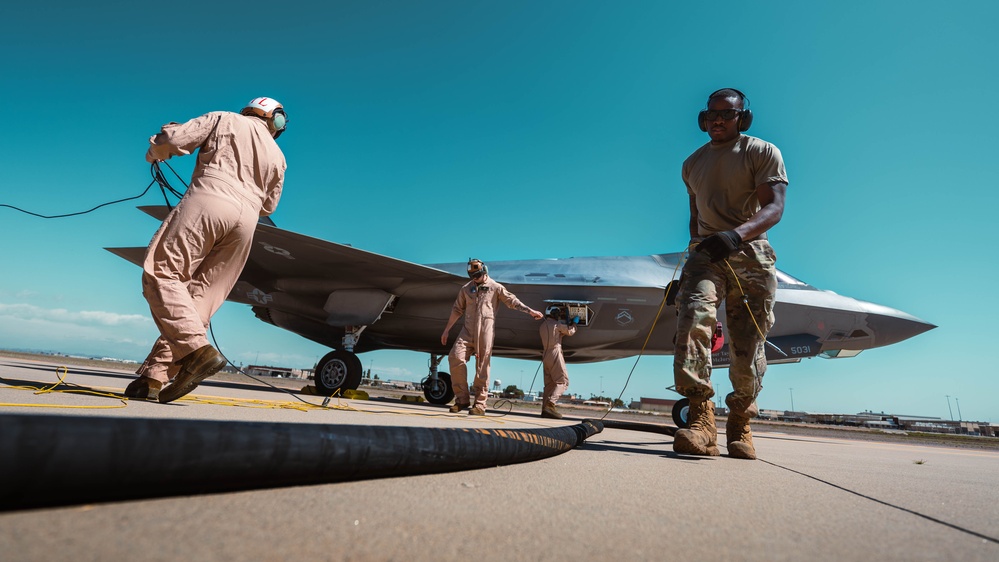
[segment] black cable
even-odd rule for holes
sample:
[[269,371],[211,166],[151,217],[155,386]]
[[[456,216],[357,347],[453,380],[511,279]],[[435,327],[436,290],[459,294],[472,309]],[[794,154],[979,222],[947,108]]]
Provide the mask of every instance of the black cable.
[[222,353],[215,337],[211,322],[210,321],[208,330],[216,349],[219,353],[226,361],[230,365],[241,374],[255,381],[266,385],[276,390],[286,393],[299,401],[310,406],[329,409],[329,407],[321,404],[316,404],[308,401],[302,398],[295,393],[287,389],[279,387],[265,380],[261,379],[249,374],[238,367]]
[[[183,197],[183,194],[175,190],[170,184],[163,174],[159,166],[159,162],[153,162],[151,165],[151,173],[155,182],[159,185],[164,198],[165,203],[168,209],[172,210],[173,206],[170,202],[167,196],[168,191],[179,199]],[[178,177],[186,189],[188,186],[180,177],[172,167],[164,161],[163,163]]]
[[[163,164],[167,166],[174,174],[178,179],[185,187],[185,189],[189,187],[187,183],[183,179],[166,161],[163,161]],[[158,164],[154,162],[154,167]],[[174,191],[175,195],[178,193]]]
[[145,189],[143,192],[136,196],[104,203],[94,207],[86,211],[48,216],[32,212],[7,204],[0,204],[0,207],[5,207],[13,209],[29,215],[45,219],[49,219],[62,218],[86,214],[105,206],[123,202],[140,198],[146,194],[156,181],[155,178]]
[[536,380],[537,375],[543,365],[543,361],[539,363],[538,368],[537,368],[531,383],[530,390],[529,388],[528,394],[531,394],[533,391],[533,387],[534,383]]
[[[167,190],[178,198],[182,198],[183,194],[175,190],[169,183],[163,175],[159,168],[158,161],[151,164],[151,173],[154,179],[150,183],[139,195],[103,203],[85,211],[55,215],[44,215],[25,210],[15,206],[7,204],[0,204],[0,207],[5,207],[33,216],[45,219],[50,219],[63,218],[82,215],[92,212],[100,208],[111,205],[141,198],[147,193],[154,184],[158,184],[168,207],[172,207],[167,197]],[[178,174],[167,164],[167,166],[176,175]]]

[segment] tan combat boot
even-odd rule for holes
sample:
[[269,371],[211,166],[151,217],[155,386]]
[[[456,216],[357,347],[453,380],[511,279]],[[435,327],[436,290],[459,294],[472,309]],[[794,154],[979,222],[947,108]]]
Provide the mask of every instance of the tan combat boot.
[[751,433],[750,420],[749,416],[735,414],[730,412],[726,424],[726,436],[728,452],[729,457],[742,459],[753,460],[757,459]]
[[674,437],[673,450],[678,453],[707,456],[716,456],[720,454],[717,444],[717,432],[714,415],[714,404],[709,400],[691,398],[688,413],[689,429],[682,429],[677,431]]
[[545,418],[558,419],[562,419],[563,415],[559,411],[554,403],[549,402],[545,402],[542,408],[541,413],[541,417]]

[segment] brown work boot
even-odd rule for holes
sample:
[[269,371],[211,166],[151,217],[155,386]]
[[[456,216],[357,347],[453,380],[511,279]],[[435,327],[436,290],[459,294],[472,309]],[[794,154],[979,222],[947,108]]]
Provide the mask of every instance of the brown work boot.
[[456,402],[449,408],[449,413],[458,413],[463,410],[469,407],[469,404],[463,404]]
[[714,415],[714,404],[709,400],[691,398],[688,413],[689,429],[681,429],[676,432],[674,438],[673,451],[679,453],[706,456],[716,456],[720,454],[717,444],[717,432]]
[[210,345],[206,345],[176,361],[181,367],[180,371],[171,383],[160,391],[158,399],[162,403],[172,402],[186,395],[192,391],[205,379],[215,374],[227,364],[224,357]]
[[541,412],[541,418],[561,419],[564,417],[558,410],[555,405],[556,404],[546,402],[543,406]]
[[476,416],[485,416],[485,409],[481,406],[477,405],[472,407],[469,411],[469,415]]
[[156,400],[163,385],[160,381],[145,376],[141,376],[129,383],[123,393],[125,397],[135,399],[141,399]]
[[738,415],[730,412],[726,424],[726,436],[728,452],[728,456],[741,459],[754,460],[757,458],[753,443],[749,417],[744,415]]

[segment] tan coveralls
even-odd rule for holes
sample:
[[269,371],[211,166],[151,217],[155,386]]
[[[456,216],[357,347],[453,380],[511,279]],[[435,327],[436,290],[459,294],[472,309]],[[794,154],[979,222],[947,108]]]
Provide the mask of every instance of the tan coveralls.
[[[481,285],[471,280],[462,287],[455,301],[449,321],[450,326],[459,316],[464,315],[464,325],[449,354],[450,375],[456,404],[469,404],[486,409],[491,359],[494,336],[495,310],[497,302],[501,301],[509,308],[530,314],[534,311],[499,283],[488,277]],[[466,363],[473,353],[476,357],[476,371],[472,387],[473,398],[470,394],[468,384]]]
[[137,374],[155,379],[165,384],[180,370],[175,361],[208,344],[206,330],[212,316],[225,300],[239,276],[248,256],[258,218],[272,213],[276,208],[282,191],[286,162],[264,119],[227,112],[212,112],[182,124],[172,123],[163,126],[160,133],[151,138],[146,158],[150,162],[188,154],[200,149],[189,187],[179,203],[169,214],[151,241],[143,263],[142,288],[153,318],[161,334]]
[[542,363],[543,361],[544,379],[543,404],[554,406],[568,387],[569,381],[561,344],[563,336],[571,336],[575,334],[576,326],[569,326],[550,317],[544,320],[539,330],[544,349]]

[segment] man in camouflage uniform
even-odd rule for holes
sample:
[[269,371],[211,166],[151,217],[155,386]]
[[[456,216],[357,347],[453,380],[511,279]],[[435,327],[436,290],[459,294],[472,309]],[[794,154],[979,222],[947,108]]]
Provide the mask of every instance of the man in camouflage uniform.
[[707,108],[699,113],[699,125],[712,139],[686,159],[681,172],[689,194],[691,248],[681,276],[677,302],[678,322],[674,363],[675,389],[690,400],[689,427],[675,434],[674,452],[710,456],[718,455],[711,376],[711,339],[717,320],[717,309],[725,303],[731,362],[728,373],[734,389],[726,398],[729,413],[726,428],[727,445],[730,458],[756,459],[749,420],[759,414],[756,401],[766,369],[765,338],[774,321],[773,310],[776,288],[775,255],[765,233],[781,220],[788,181],[780,151],[768,142],[742,134],[751,125],[752,113],[746,107],[746,96],[735,89],[720,89],[709,96]]

